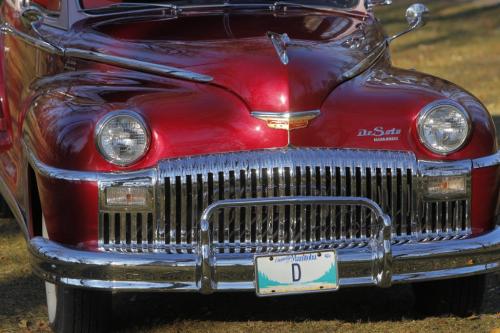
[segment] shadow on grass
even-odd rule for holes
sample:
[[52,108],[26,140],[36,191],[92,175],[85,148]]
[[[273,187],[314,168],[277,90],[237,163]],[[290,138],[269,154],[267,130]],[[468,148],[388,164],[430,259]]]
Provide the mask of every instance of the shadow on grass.
[[[216,294],[207,296],[188,294],[124,294],[115,296],[115,330],[129,330],[133,327],[138,330],[146,330],[157,325],[175,325],[179,321],[212,321],[235,322],[261,321],[268,322],[298,322],[324,320],[328,321],[335,320],[353,323],[366,322],[397,321],[410,319],[422,319],[413,309],[414,299],[411,286],[395,286],[389,289],[367,288],[344,289],[334,293],[268,298],[258,298],[252,293],[236,293]],[[483,309],[483,314],[494,314],[500,312],[500,275],[489,276],[487,293]]]
[[0,236],[16,236],[21,234],[19,227],[17,223],[14,219],[10,218],[0,218]]
[[6,279],[2,279],[0,282],[0,294],[2,297],[0,308],[0,317],[7,317],[24,316],[33,311],[34,308],[45,305],[45,294],[43,282],[30,272],[25,275],[20,277],[14,277]]

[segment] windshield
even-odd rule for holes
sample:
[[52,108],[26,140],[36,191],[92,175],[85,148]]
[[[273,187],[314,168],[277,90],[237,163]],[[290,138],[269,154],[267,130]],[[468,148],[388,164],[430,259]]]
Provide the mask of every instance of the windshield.
[[[268,4],[266,3],[272,4],[276,2],[276,0],[199,0],[165,0],[161,1],[141,0],[80,0],[83,9],[88,10],[104,8],[110,6],[115,6],[118,8],[119,4],[128,5],[139,5],[144,4],[145,6],[157,4],[172,4],[178,6],[191,6],[206,5],[229,4]],[[305,5],[308,6],[316,6],[329,7],[341,9],[348,9],[355,8],[358,4],[360,0],[296,0],[286,1],[286,2]]]

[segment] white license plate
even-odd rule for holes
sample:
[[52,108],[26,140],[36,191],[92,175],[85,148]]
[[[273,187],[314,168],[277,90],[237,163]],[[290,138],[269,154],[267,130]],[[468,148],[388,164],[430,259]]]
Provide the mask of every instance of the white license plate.
[[289,254],[265,255],[255,257],[256,287],[257,295],[264,296],[283,294],[296,294],[323,291],[329,291],[338,289],[338,273],[337,260],[335,251],[329,250],[323,251],[312,251]]

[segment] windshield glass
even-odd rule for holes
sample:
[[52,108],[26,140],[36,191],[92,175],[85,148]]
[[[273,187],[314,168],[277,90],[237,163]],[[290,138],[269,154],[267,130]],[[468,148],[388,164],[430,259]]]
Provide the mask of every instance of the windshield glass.
[[[172,4],[178,6],[193,6],[202,5],[231,4],[272,4],[276,2],[276,0],[224,0],[165,0],[161,1],[141,0],[80,0],[82,8],[88,10],[108,7],[109,6],[115,6],[118,8],[119,4],[130,5],[139,5],[144,4],[144,6],[158,4]],[[309,6],[324,6],[341,9],[350,9],[356,7],[360,0],[296,0],[298,1],[290,0],[291,1],[286,0],[282,2],[301,4]]]

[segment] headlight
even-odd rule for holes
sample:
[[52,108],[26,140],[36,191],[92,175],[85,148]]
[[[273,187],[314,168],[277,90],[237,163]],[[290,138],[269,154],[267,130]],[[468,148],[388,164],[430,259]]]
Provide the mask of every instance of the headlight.
[[425,107],[419,114],[418,123],[418,132],[421,142],[430,150],[435,153],[444,155],[452,153],[462,148],[470,134],[471,128],[470,117],[463,107],[457,103],[448,100],[434,102]]
[[143,120],[138,114],[128,111],[116,111],[107,115],[97,124],[95,138],[97,145],[99,151],[105,159],[114,164],[122,166],[129,165],[137,161],[145,155],[149,147],[150,139],[150,134],[148,128]]

